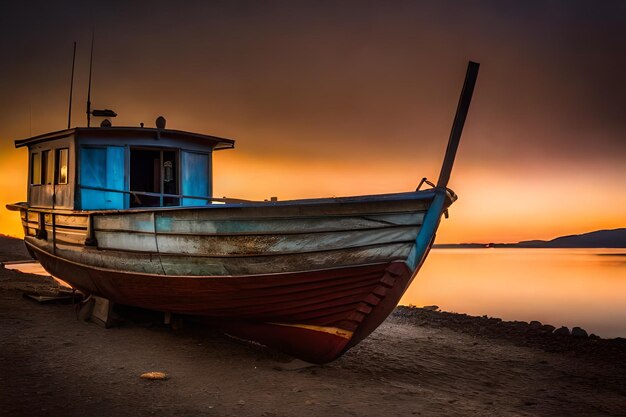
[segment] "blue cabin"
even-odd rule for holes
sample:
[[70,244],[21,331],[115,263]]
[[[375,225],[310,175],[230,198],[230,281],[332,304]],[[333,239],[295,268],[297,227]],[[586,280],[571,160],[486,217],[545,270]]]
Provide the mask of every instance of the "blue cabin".
[[170,129],[127,127],[100,127],[95,128],[73,128],[16,141],[16,147],[28,146],[29,152],[28,207],[36,208],[78,210],[122,210],[139,207],[201,206],[212,203],[212,155],[214,151],[234,148],[234,140]]

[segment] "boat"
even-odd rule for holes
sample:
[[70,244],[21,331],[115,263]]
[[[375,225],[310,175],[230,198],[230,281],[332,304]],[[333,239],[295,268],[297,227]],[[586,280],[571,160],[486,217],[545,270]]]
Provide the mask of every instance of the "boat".
[[197,317],[203,322],[233,336],[254,341],[312,363],[325,363],[335,360],[374,331],[394,309],[426,259],[442,217],[457,197],[447,186],[478,73],[478,64],[470,61],[439,178],[436,184],[423,179],[415,191],[377,195],[280,201],[252,201],[212,196],[212,153],[234,148],[234,140],[166,128],[164,118],[157,119],[156,127],[112,127],[107,118],[99,127],[77,127],[14,141],[17,148],[29,148],[29,178],[27,202],[6,205],[8,209],[20,212],[26,247],[49,273],[70,284],[75,289],[119,304]]

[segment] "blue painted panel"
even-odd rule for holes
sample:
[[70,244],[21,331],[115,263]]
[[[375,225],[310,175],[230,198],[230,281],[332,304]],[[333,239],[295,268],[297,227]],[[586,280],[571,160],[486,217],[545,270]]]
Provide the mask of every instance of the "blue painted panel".
[[421,227],[417,236],[415,245],[410,252],[406,261],[407,266],[413,271],[420,267],[424,261],[432,244],[443,212],[446,199],[446,190],[441,188],[435,188],[435,195],[427,211]]
[[[189,152],[182,152],[182,195],[195,196],[210,197],[209,190],[210,179],[209,176],[209,155]],[[207,200],[190,198],[183,198],[182,205],[188,206],[208,205]]]
[[[115,146],[107,146],[107,165],[106,188],[116,190],[124,190],[125,180],[124,182],[125,160],[125,153],[123,147]],[[105,198],[108,205],[107,208],[118,209],[124,209],[124,202],[125,198],[123,193],[107,192]]]
[[[80,181],[81,185],[93,187],[104,188],[116,190],[124,190],[124,148],[117,146],[109,146],[105,147],[86,147],[81,149],[80,172]],[[81,207],[83,210],[106,209],[124,209],[124,194],[113,192],[85,189],[81,189]]]

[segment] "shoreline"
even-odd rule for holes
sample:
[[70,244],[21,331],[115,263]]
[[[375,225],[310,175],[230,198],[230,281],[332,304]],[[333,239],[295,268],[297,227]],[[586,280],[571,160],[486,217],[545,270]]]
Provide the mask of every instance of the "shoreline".
[[454,331],[478,337],[508,341],[515,345],[535,348],[554,353],[561,353],[600,360],[619,361],[626,363],[626,338],[619,337],[613,338],[602,338],[594,334],[588,334],[582,329],[578,328],[570,329],[564,326],[558,328],[549,324],[544,324],[538,321],[506,321],[499,318],[486,316],[474,316],[462,313],[440,311],[434,306],[419,307],[411,306],[398,306],[392,313],[389,319],[395,322],[435,328],[445,328]]
[[[622,415],[626,407],[626,340],[553,334],[553,326],[438,311],[434,308],[397,307],[389,318],[369,337],[330,365],[310,366],[267,348],[231,338],[212,330],[184,322],[183,328],[171,328],[157,321],[128,315],[116,328],[104,329],[95,324],[80,321],[71,303],[40,304],[21,295],[25,291],[53,291],[58,286],[52,279],[0,268],[0,409],[11,416],[181,416],[360,416],[401,415],[444,416],[469,415],[473,416]],[[0,239],[0,261],[26,259],[28,255],[19,240]],[[161,381],[140,379],[145,372],[165,372],[168,378]]]

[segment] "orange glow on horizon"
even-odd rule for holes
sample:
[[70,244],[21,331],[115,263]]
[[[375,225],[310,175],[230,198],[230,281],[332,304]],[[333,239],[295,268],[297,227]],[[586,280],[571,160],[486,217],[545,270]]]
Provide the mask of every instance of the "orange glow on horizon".
[[[531,170],[513,166],[488,169],[462,159],[454,169],[450,186],[460,197],[450,210],[450,218],[442,220],[436,243],[489,242],[516,242],[521,240],[542,239],[547,240],[563,235],[623,227],[626,223],[626,217],[620,207],[626,206],[626,194],[615,192],[623,186],[619,178],[600,184],[592,176],[559,168],[552,171],[535,169]],[[329,160],[286,153],[278,155],[257,155],[236,150],[217,152],[214,156],[214,195],[259,200],[276,196],[281,200],[335,196],[378,194],[413,190],[423,175],[438,173],[438,157],[419,165],[408,155],[392,161],[372,154],[366,159],[342,161],[339,155],[329,155]],[[18,214],[5,209],[4,204],[26,200],[26,151],[13,149],[3,151],[0,160],[2,171],[0,178],[1,196],[0,233],[19,237],[23,236]],[[583,195],[592,189],[594,198]]]

